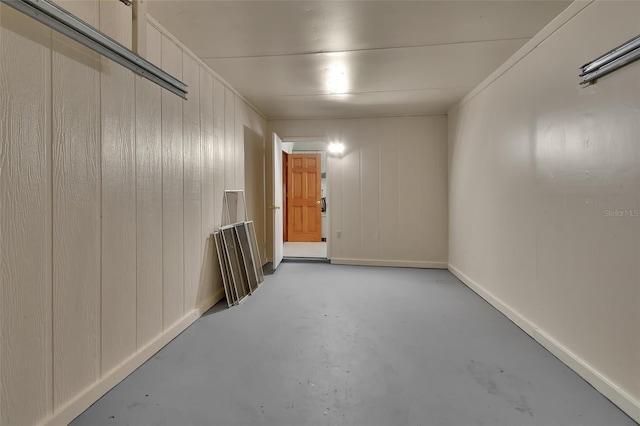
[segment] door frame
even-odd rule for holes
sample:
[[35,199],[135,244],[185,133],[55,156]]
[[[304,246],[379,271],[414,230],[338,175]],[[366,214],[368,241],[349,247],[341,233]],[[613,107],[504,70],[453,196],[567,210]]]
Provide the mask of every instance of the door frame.
[[272,261],[273,269],[276,270],[282,260],[283,256],[284,247],[282,227],[283,216],[282,211],[283,200],[282,187],[282,177],[280,176],[282,172],[282,139],[274,132],[272,132],[272,149],[271,162],[272,174],[271,178],[272,186],[270,201],[272,203],[269,207],[272,213]]
[[[327,259],[331,259],[331,211],[333,204],[331,200],[331,185],[332,177],[331,164],[332,162],[331,157],[328,152],[328,142],[324,136],[315,136],[291,137],[285,136],[287,137],[280,137],[283,143],[291,142],[296,143],[301,142],[299,143],[319,142],[324,144],[324,151],[326,154],[326,163],[325,167],[326,173],[325,192],[326,202],[328,207],[326,212],[327,218],[326,240],[327,246]],[[271,180],[273,181],[274,177],[272,175]],[[323,150],[314,150],[318,152]]]
[[286,242],[288,241],[288,211],[289,207],[288,198],[288,170],[289,154],[283,150],[282,153],[282,175],[283,197],[283,241]]

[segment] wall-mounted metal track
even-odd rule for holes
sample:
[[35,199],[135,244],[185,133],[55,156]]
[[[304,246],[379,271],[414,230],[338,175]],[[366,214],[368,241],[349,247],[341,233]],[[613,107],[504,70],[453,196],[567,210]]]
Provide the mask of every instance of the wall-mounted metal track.
[[640,58],[640,35],[634,38],[581,67],[580,84],[586,86],[594,83],[597,79],[618,69]]
[[62,8],[47,0],[0,0],[3,3],[25,14],[72,39],[155,83],[177,95],[185,99],[188,92],[185,84],[133,52],[119,43]]

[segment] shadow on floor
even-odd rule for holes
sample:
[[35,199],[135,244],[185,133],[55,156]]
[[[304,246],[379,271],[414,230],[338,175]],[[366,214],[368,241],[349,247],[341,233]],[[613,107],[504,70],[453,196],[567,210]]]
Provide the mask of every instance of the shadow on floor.
[[[202,315],[204,317],[209,316],[228,309],[226,297],[224,297],[212,307]],[[275,271],[272,266],[272,262],[269,262],[263,266],[263,275],[274,275]]]
[[223,298],[207,311],[202,315],[204,317],[209,316],[228,309],[227,301],[226,298]]
[[273,268],[273,263],[271,262],[267,262],[263,267],[263,274],[266,275],[272,275],[276,272],[275,271]]
[[283,262],[288,262],[309,263],[330,263],[330,260],[326,258],[304,257],[298,257],[288,256],[283,258]]

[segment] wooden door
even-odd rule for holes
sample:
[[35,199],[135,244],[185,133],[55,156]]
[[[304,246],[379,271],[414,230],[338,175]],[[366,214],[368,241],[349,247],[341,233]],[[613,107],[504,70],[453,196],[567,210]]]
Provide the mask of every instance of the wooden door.
[[295,242],[321,242],[321,159],[320,154],[289,154],[288,159],[287,183],[288,218],[287,222],[288,232],[288,241]]
[[282,153],[282,179],[283,201],[284,205],[283,208],[284,240],[285,242],[289,241],[288,238],[288,199],[287,195],[288,175],[287,171],[288,169],[288,153],[284,151]]

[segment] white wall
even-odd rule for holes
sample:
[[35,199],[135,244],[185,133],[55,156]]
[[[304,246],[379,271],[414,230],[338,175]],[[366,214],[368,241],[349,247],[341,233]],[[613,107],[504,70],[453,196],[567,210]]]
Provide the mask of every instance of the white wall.
[[[173,338],[223,295],[214,248],[208,235],[220,224],[223,190],[244,188],[244,126],[264,138],[267,122],[217,76],[155,22],[145,23],[148,59],[182,79],[189,85],[189,101],[183,100],[123,68],[99,56],[5,6],[0,5],[0,285],[0,425],[66,424]],[[59,4],[127,46],[132,46],[132,10],[116,0],[63,2]]]
[[321,137],[327,142],[339,140],[345,144],[347,152],[340,158],[329,157],[328,172],[329,251],[332,263],[343,263],[445,268],[447,264],[447,174],[446,116],[424,116],[356,119],[314,120],[269,120],[269,128],[282,138]]
[[[640,2],[594,2],[572,17],[587,3],[575,4],[547,30],[524,48],[528,53],[512,67],[505,66],[449,114],[450,208],[450,240],[449,261],[451,270],[630,414],[636,421],[640,420],[640,220],[636,213],[640,207],[640,63],[633,64],[601,79],[596,86],[579,89],[577,68],[640,33]],[[632,216],[609,217],[607,211],[632,210]]]

